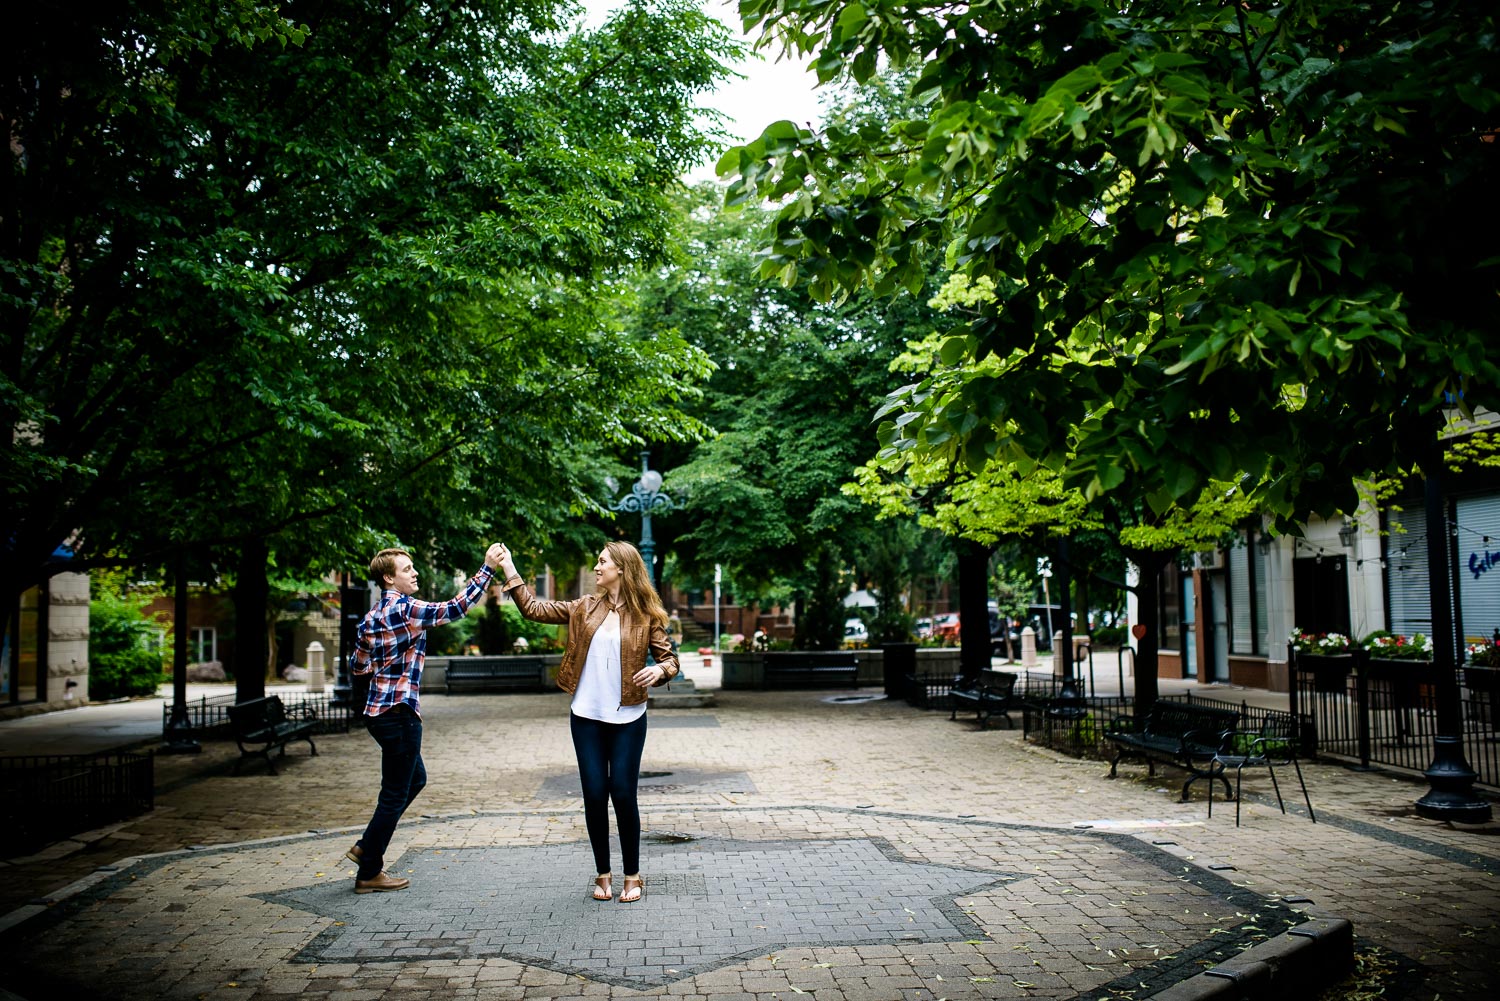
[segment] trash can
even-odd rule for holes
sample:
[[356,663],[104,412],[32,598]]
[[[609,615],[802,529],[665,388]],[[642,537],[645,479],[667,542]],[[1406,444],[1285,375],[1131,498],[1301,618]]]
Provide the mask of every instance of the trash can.
[[916,674],[916,643],[888,643],[883,645],[884,688],[887,697],[893,699],[909,699],[907,676]]

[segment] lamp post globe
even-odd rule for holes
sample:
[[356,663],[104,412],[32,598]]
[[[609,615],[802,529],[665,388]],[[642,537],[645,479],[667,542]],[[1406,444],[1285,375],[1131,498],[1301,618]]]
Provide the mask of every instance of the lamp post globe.
[[660,491],[663,480],[661,473],[649,468],[649,451],[641,451],[641,477],[631,486],[631,492],[613,505],[612,510],[623,512],[639,512],[642,518],[641,540],[639,548],[652,585],[656,584],[654,563],[655,547],[651,529],[651,516],[653,512],[665,513],[673,508],[674,504],[670,496]]

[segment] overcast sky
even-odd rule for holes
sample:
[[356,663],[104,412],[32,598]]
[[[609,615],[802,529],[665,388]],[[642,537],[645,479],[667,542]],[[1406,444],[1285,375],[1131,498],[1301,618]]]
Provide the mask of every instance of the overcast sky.
[[[771,122],[787,118],[804,125],[819,119],[818,97],[814,89],[816,78],[805,62],[773,61],[770,57],[754,56],[734,68],[745,77],[729,81],[703,102],[728,116],[726,126],[740,143],[757,137]],[[703,0],[703,7],[728,26],[737,37],[742,37],[736,0]],[[590,25],[600,23],[609,12],[623,5],[623,0],[584,0]],[[712,177],[712,163],[707,163],[692,175],[694,180]]]

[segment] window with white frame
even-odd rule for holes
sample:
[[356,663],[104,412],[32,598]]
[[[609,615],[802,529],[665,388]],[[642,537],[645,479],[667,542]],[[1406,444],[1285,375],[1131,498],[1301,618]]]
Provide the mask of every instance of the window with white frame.
[[218,660],[217,651],[216,629],[212,627],[195,626],[190,628],[189,643],[189,649],[190,661],[194,663],[204,663]]

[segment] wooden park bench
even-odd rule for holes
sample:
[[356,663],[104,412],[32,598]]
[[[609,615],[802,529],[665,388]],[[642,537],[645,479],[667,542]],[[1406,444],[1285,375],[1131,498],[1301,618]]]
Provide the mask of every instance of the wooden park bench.
[[853,651],[796,651],[792,652],[770,652],[763,655],[763,687],[767,689],[798,686],[819,687],[858,687],[858,657]]
[[951,711],[949,719],[954,719],[959,710],[977,712],[976,720],[981,728],[987,727],[989,719],[995,716],[1004,717],[1008,729],[1014,726],[1008,710],[1019,707],[1019,702],[1013,693],[1018,679],[1016,674],[986,669],[982,671],[972,687],[963,687],[961,682],[956,682],[949,693]]
[[311,708],[301,707],[297,718],[290,720],[279,696],[272,695],[235,704],[226,708],[235,739],[241,751],[241,758],[235,763],[234,774],[238,773],[245,757],[258,755],[266,758],[271,774],[278,774],[270,753],[274,748],[284,755],[286,745],[293,740],[304,739],[309,743],[314,757],[318,753],[311,735],[316,726],[316,714]]
[[451,694],[457,691],[491,690],[526,691],[544,689],[547,683],[547,673],[544,658],[540,656],[497,656],[493,657],[454,657],[448,661],[446,677],[446,693]]
[[1233,799],[1233,791],[1214,759],[1239,722],[1240,713],[1234,710],[1157,700],[1143,717],[1117,716],[1105,731],[1105,737],[1116,745],[1116,753],[1111,765],[1110,777],[1114,779],[1119,761],[1126,753],[1146,758],[1149,774],[1154,775],[1155,761],[1161,760],[1191,773],[1182,788],[1181,801],[1187,802],[1189,786],[1199,778],[1219,779],[1225,784],[1226,798]]

